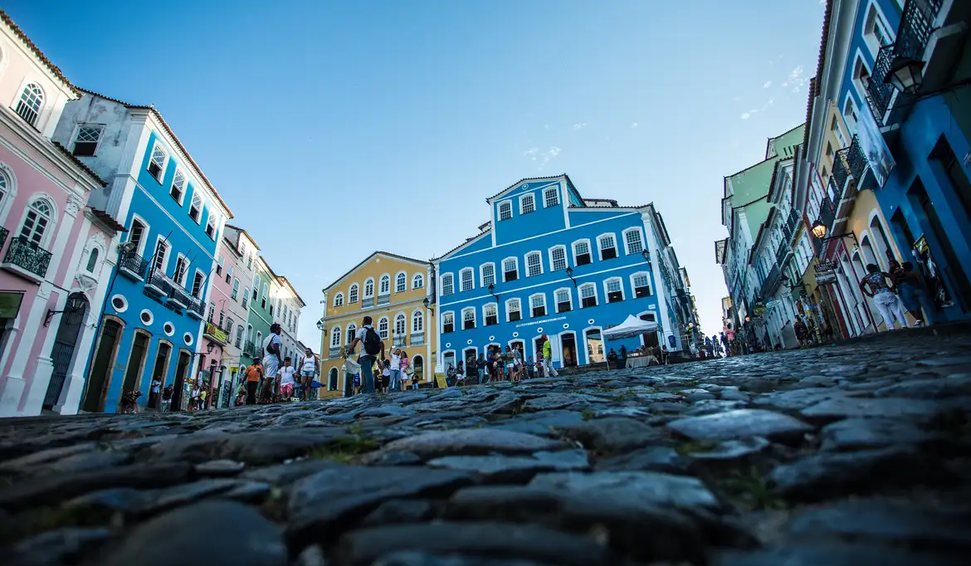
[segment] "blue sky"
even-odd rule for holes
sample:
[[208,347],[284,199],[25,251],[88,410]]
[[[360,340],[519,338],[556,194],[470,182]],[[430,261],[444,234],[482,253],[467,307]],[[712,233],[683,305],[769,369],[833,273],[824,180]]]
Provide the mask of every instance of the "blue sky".
[[237,215],[233,221],[253,234],[275,272],[289,277],[308,304],[301,319],[300,339],[319,348],[320,290],[377,248],[425,260],[440,254],[474,233],[490,214],[484,199],[524,177],[568,173],[583,196],[615,199],[630,206],[652,202],[663,215],[681,261],[689,273],[706,334],[720,330],[720,298],[727,294],[720,269],[714,263],[713,241],[726,236],[718,215],[723,178],[764,158],[765,140],[803,122],[809,81],[815,69],[823,10],[820,0],[641,0],[594,2],[578,0],[431,0],[350,2],[171,1],[148,4],[128,1],[70,2],[6,0],[4,9],[75,84],[133,103],[156,105]]

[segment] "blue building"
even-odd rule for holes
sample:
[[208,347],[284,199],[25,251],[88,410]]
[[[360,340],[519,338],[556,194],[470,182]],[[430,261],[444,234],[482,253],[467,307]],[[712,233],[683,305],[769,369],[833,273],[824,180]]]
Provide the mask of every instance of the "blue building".
[[151,378],[158,376],[164,384],[175,384],[174,408],[183,404],[202,355],[202,336],[217,246],[226,219],[231,217],[231,212],[168,125],[154,107],[134,106],[87,91],[82,98],[67,104],[53,138],[66,147],[83,148],[74,153],[107,181],[109,186],[91,196],[89,204],[94,211],[120,220],[128,231],[107,255],[114,269],[98,326],[94,348],[87,363],[87,380],[81,403],[81,410],[114,412],[124,392],[139,390],[145,394],[138,402],[143,405],[157,401],[149,395]]
[[[857,154],[865,158],[866,169],[855,169],[858,190],[873,190],[903,260],[914,262],[934,294],[934,321],[971,319],[971,147],[968,140],[971,127],[971,45],[967,23],[971,20],[971,2],[944,0],[857,0],[842,2],[831,0],[827,8],[829,46],[821,55],[820,68],[842,69],[842,85],[836,102],[854,138],[849,150],[850,162]],[[826,61],[827,52],[834,60]]]
[[[437,278],[436,293],[439,321],[437,364],[439,374],[459,361],[476,357],[492,344],[503,347],[519,342],[526,356],[536,357],[543,333],[550,337],[555,368],[603,362],[610,348],[665,345],[672,350],[681,350],[685,314],[691,312],[677,261],[662,221],[652,206],[622,207],[612,200],[583,199],[567,175],[524,179],[488,199],[491,219],[480,227],[479,234],[433,261]],[[658,323],[657,331],[635,338],[604,343],[602,331],[623,322],[629,314]]]

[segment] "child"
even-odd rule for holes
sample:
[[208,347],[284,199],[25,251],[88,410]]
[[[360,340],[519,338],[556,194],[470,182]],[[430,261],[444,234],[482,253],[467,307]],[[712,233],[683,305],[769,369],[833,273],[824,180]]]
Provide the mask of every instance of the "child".
[[381,386],[382,392],[388,393],[389,389],[391,377],[391,360],[385,359],[383,363]]
[[281,381],[280,388],[280,398],[285,401],[290,400],[293,394],[295,385],[295,368],[291,366],[292,361],[290,357],[286,357],[284,361],[284,365],[279,372]]
[[164,389],[162,393],[162,401],[161,408],[162,412],[168,412],[170,408],[171,401],[174,394],[174,384],[168,384]]
[[455,375],[456,385],[459,386],[463,386],[465,383],[465,373],[464,369],[463,362],[459,361],[458,364]]
[[121,414],[137,414],[137,400],[142,395],[142,391],[135,390],[124,394],[121,401]]

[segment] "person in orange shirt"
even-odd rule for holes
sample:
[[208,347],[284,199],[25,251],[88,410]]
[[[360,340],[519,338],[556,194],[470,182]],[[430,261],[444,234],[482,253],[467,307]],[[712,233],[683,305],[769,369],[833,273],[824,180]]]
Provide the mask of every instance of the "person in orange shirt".
[[247,391],[246,405],[255,405],[257,401],[256,396],[260,381],[263,376],[263,370],[260,359],[256,358],[253,362],[253,364],[247,367],[244,373],[247,381],[246,385]]

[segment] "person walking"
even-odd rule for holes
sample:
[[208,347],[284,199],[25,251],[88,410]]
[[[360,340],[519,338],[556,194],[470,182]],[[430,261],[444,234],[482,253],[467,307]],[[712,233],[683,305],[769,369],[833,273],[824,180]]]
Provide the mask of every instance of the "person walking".
[[365,316],[362,321],[362,327],[358,329],[354,338],[348,348],[348,355],[353,355],[354,350],[358,343],[362,343],[362,350],[357,362],[361,365],[361,375],[363,382],[363,393],[368,394],[375,393],[375,382],[373,372],[373,365],[379,354],[383,361],[385,354],[385,346],[377,332],[373,329],[371,316]]
[[399,391],[401,390],[401,382],[402,378],[401,365],[401,353],[400,349],[393,349],[391,352],[390,365],[389,369],[390,371],[388,392]]
[[161,405],[161,412],[168,412],[170,409],[171,401],[174,394],[174,385],[170,383],[164,388],[162,392]]
[[288,402],[293,395],[296,381],[295,377],[296,373],[296,368],[293,367],[291,357],[285,358],[283,367],[279,369],[280,383],[280,399]]
[[408,379],[413,375],[413,369],[411,365],[411,361],[406,351],[402,350],[399,350],[399,357],[400,359],[399,364],[400,374],[399,391],[405,391],[408,387]]
[[317,374],[319,370],[319,364],[311,349],[307,347],[305,354],[301,360],[299,372],[300,378],[300,385],[301,389],[300,396],[302,400],[309,400],[311,396],[313,379]]
[[547,334],[542,334],[543,344],[543,353],[544,375],[547,377],[557,377],[558,373],[552,365],[552,346]]
[[[892,285],[892,279],[888,274],[881,271],[877,264],[867,264],[868,273],[860,282],[860,288],[863,293],[872,298],[884,320],[888,330],[895,330],[895,319],[899,322],[902,328],[907,328],[908,326],[904,313],[903,303],[894,293]],[[891,285],[886,284],[889,279],[891,281]]]
[[247,405],[255,405],[257,402],[257,393],[261,379],[264,377],[262,364],[260,358],[254,358],[253,363],[244,370],[244,374],[246,378],[246,389],[247,393],[246,402]]
[[476,363],[476,367],[478,379],[478,383],[481,384],[488,383],[485,379],[487,367],[487,363],[483,354],[479,354]]
[[898,296],[903,303],[904,307],[916,320],[916,326],[928,325],[933,324],[932,315],[934,308],[925,284],[911,262],[905,262],[890,273],[894,279],[894,288],[898,291]]
[[263,348],[264,354],[263,359],[264,383],[262,388],[260,397],[262,402],[270,402],[277,388],[277,382],[278,372],[283,363],[281,351],[282,341],[281,335],[282,329],[281,324],[275,323],[271,325],[270,334],[264,341]]

